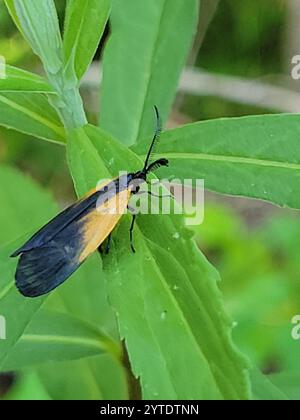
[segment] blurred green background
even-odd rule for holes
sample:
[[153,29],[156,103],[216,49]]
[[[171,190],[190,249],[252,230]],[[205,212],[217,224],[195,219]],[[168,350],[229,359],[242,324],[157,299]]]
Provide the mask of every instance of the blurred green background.
[[[202,251],[220,272],[223,281],[220,286],[224,294],[227,310],[235,321],[234,337],[237,344],[265,373],[278,373],[283,370],[294,370],[299,363],[300,342],[291,339],[291,318],[300,312],[300,265],[299,252],[300,222],[299,213],[253,200],[225,197],[207,192],[204,224],[195,228],[196,239]],[[291,90],[297,90],[298,86],[292,83],[289,76],[292,55],[300,53],[300,47],[296,50],[298,31],[293,19],[296,8],[300,9],[300,2],[284,0],[219,0],[207,0],[211,6],[211,12],[201,16],[196,42],[188,64],[215,76],[225,75],[252,81],[258,81]],[[0,128],[0,163],[17,167],[51,192],[62,207],[74,199],[73,189],[62,147],[40,141],[18,133]],[[226,116],[237,116],[253,114],[279,112],[281,104],[275,109],[262,108],[260,103],[239,103],[231,98],[217,95],[185,93],[183,89],[180,93],[168,126],[174,126],[186,122]],[[39,63],[13,25],[1,0],[0,1],[0,54],[5,55],[8,63],[26,69],[41,71]],[[22,392],[36,386],[37,377],[28,375],[11,386],[13,378],[9,376],[0,378],[0,395],[8,395],[13,399],[18,393],[22,380],[27,383]],[[98,82],[91,73],[89,80],[81,86],[91,121],[96,121],[98,112],[95,97]],[[63,18],[64,1],[60,0],[56,2]],[[102,43],[95,59],[95,67],[101,57]],[[20,396],[26,398],[26,393]]]

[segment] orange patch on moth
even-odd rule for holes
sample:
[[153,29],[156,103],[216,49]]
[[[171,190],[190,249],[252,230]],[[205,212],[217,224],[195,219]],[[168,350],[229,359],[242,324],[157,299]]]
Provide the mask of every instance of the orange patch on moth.
[[93,211],[84,217],[81,221],[83,228],[83,235],[82,240],[83,248],[80,253],[79,258],[79,262],[81,263],[99,247],[113,230],[126,210],[131,194],[130,190],[126,189],[118,194],[114,197],[101,205],[96,207]]

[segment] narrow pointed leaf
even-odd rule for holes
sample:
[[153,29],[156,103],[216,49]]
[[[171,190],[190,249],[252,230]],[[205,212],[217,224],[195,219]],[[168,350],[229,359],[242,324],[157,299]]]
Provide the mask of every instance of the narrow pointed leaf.
[[64,44],[65,58],[66,62],[73,60],[73,64],[76,76],[80,80],[91,63],[105,28],[109,15],[111,4],[111,0],[69,0],[67,4],[63,43]]
[[103,68],[104,72],[101,93],[101,103],[100,126],[129,146],[139,140],[143,140],[153,132],[153,106],[157,105],[161,111],[164,121],[166,121],[177,90],[178,81],[196,30],[198,17],[199,0],[142,0],[126,0],[114,0],[111,19],[111,36],[105,50]]
[[4,0],[6,6],[8,10],[10,15],[18,29],[21,33],[23,33],[19,18],[18,17],[16,9],[14,2],[14,0]]
[[41,58],[47,72],[52,75],[56,75],[62,68],[62,43],[58,20],[54,0],[45,0],[37,2],[36,0],[14,0],[14,11],[13,13],[17,15],[22,31],[34,52]]
[[[206,188],[216,192],[265,200],[283,206],[300,209],[300,151],[299,147],[300,125],[300,115],[286,115],[267,115],[213,120],[192,124],[163,133],[159,146],[159,154],[170,160],[170,167],[161,173],[166,176],[184,179],[195,178],[204,179]],[[146,146],[134,150],[142,155],[146,153]]]
[[22,92],[0,92],[0,125],[46,140],[61,143],[65,142],[65,132],[57,113],[49,103],[46,96],[40,93]]
[[27,71],[22,70],[18,68],[6,65],[6,78],[0,78],[0,92],[30,92],[41,93],[54,94],[53,88],[49,85],[45,79],[39,76],[34,74]]
[[16,345],[9,354],[4,363],[3,369],[9,371],[50,362],[74,360],[106,353],[110,353],[118,357],[120,353],[120,350],[115,342],[94,327],[68,314],[58,313],[41,310],[33,319]]

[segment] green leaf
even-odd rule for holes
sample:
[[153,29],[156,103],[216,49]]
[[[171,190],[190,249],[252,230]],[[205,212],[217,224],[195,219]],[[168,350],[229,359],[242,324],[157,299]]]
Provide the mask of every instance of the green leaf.
[[[109,297],[117,314],[121,335],[125,340],[135,376],[140,377],[144,399],[246,399],[250,397],[245,361],[233,346],[231,338],[231,322],[225,314],[221,296],[216,284],[219,278],[217,274],[196,247],[184,225],[181,216],[146,216],[140,218],[135,234],[135,241],[138,252],[134,256],[130,251],[128,239],[129,220],[125,217],[119,229],[114,235],[115,244],[109,257],[104,259]],[[76,186],[79,194],[94,186],[100,178],[106,176],[108,166],[115,177],[121,164],[126,168],[126,161],[139,168],[140,161],[99,130],[88,125],[84,130],[79,130],[68,138],[68,149],[69,161]],[[105,167],[98,150],[105,162]]]
[[17,239],[24,235],[33,228],[38,228],[57,212],[57,206],[53,201],[50,193],[43,190],[34,183],[31,179],[20,172],[8,166],[0,165],[0,227],[1,231],[0,240],[0,245],[4,245]]
[[[65,315],[46,317],[39,312],[41,305],[45,302],[45,298],[33,299],[26,299],[17,292],[14,283],[14,275],[17,261],[8,257],[29,235],[0,249],[0,314],[6,318],[7,328],[7,340],[0,340],[0,370],[5,370],[56,359],[65,360],[99,353],[102,334],[86,323],[97,319],[109,332],[114,330],[106,304],[105,313],[97,317],[96,307],[98,303],[98,315],[104,305],[103,287],[96,291],[98,276],[97,266],[101,266],[99,260],[90,261],[76,273],[75,278],[71,280],[57,292],[51,295],[50,301],[55,301],[55,295],[61,296],[64,292],[70,294],[69,299],[74,298],[76,287],[80,294],[74,299],[73,308],[70,301],[62,303],[67,303]],[[0,218],[1,238],[13,240],[31,229],[36,229],[49,220],[58,211],[49,195],[16,171],[9,168],[0,167],[1,200],[4,214]],[[124,372],[119,362],[107,357],[93,361],[82,361],[78,370],[76,365],[72,371],[73,378],[81,379],[83,383],[87,382],[90,386],[82,395],[93,395],[97,398],[101,390],[101,395],[113,397],[114,389],[120,398],[126,398],[126,386]],[[64,376],[65,371],[56,366],[57,385],[63,376],[65,386],[71,391],[75,386],[68,375]],[[85,320],[78,321],[71,318],[67,313],[72,311]],[[110,349],[114,355],[116,348],[113,344]],[[106,376],[95,379],[99,372]],[[88,291],[95,299],[88,297]],[[105,381],[108,385],[108,390],[105,390]],[[80,335],[84,335],[84,340],[80,340]],[[51,336],[50,342],[45,335]],[[37,338],[36,332],[41,333]],[[91,343],[95,345],[93,350]],[[81,391],[78,386],[77,392]]]
[[6,6],[8,10],[10,15],[14,22],[20,32],[24,35],[22,29],[18,16],[16,10],[14,2],[14,0],[4,0]]
[[74,60],[73,64],[77,78],[80,80],[91,63],[106,25],[109,16],[111,4],[111,0],[69,0],[67,4],[65,24],[63,43],[65,52],[65,61]]
[[[57,364],[50,364],[39,369],[40,375],[49,393],[53,399],[111,399],[127,399],[127,389],[126,376],[121,362],[109,355],[103,355],[99,357]],[[111,308],[107,301],[107,295],[104,284],[101,260],[98,255],[94,255],[80,267],[80,269],[53,294],[46,300],[45,307],[65,312],[79,318],[83,321],[97,325],[104,331],[112,337],[119,340],[115,317]],[[67,382],[64,378],[68,378]]]
[[27,400],[49,400],[51,399],[41,381],[38,376],[35,372],[28,372],[20,374],[22,376],[18,378],[17,382],[9,393],[4,400],[20,401]]
[[77,85],[77,80],[72,69],[68,64],[65,68],[63,46],[54,0],[43,0],[41,3],[34,0],[29,0],[25,2],[21,0],[14,0],[14,7],[22,28],[22,32],[25,36],[33,50],[42,60],[49,81],[55,90],[58,96],[49,96],[49,101],[57,111],[65,127],[71,128],[84,125],[87,122],[83,107],[82,99],[79,93]]
[[105,50],[103,68],[104,72],[101,93],[101,107],[100,126],[106,130],[126,144],[131,145],[139,140],[143,140],[153,132],[153,106],[157,104],[162,114],[163,120],[166,121],[177,90],[178,80],[186,59],[197,26],[199,1],[195,0],[146,0],[142,2],[138,0],[114,0],[111,19],[112,34]]
[[101,179],[101,176],[109,177],[109,173],[97,152],[97,151],[86,133],[84,128],[80,128],[73,131],[70,135],[67,142],[67,150],[68,162],[71,169],[71,173],[73,178],[74,184],[78,197],[80,197],[96,186],[97,182]]
[[[20,240],[15,241],[15,239],[31,229],[35,228],[42,222],[46,222],[54,213],[56,208],[48,194],[46,194],[33,184],[28,187],[29,181],[23,178],[16,172],[6,168],[1,168],[0,175],[0,185],[10,185],[14,190],[14,199],[10,196],[4,194],[3,197],[8,200],[6,209],[9,213],[11,220],[9,231],[11,235],[11,243],[0,248],[0,307],[1,315],[6,318],[7,332],[7,340],[0,340],[0,371],[6,359],[19,340],[28,324],[39,309],[44,299],[25,299],[16,289],[14,283],[14,276],[17,260],[8,257],[20,244]],[[7,235],[7,219],[0,218],[0,230]],[[38,212],[33,210],[30,218],[28,218],[28,200],[38,209]],[[21,210],[24,209],[24,216]],[[15,221],[15,227],[12,226]]]
[[58,143],[62,143],[65,142],[65,132],[57,113],[49,103],[45,95],[37,93],[10,92],[6,93],[0,92],[0,125],[46,140]]
[[116,360],[108,355],[93,357],[88,359],[69,362],[57,363],[50,363],[39,368],[38,370],[39,376],[45,388],[53,400],[124,400],[128,399],[126,379],[125,373]]
[[6,360],[12,350],[22,335],[29,322],[42,305],[43,299],[29,300],[24,298],[16,289],[14,283],[14,277],[16,266],[16,261],[8,257],[16,247],[16,245],[5,246],[0,248],[0,268],[2,275],[0,279],[0,299],[1,315],[5,317],[6,322],[7,336],[6,340],[0,340],[0,371],[2,371]]
[[57,361],[65,361],[74,360],[97,355],[109,352],[117,358],[120,358],[120,350],[115,342],[107,336],[100,332],[100,330],[68,314],[58,313],[41,310],[33,319],[25,330],[22,336],[18,342],[10,352],[3,365],[4,370],[11,371],[30,366]]
[[[269,201],[278,205],[300,209],[300,164],[299,155],[300,116],[296,115],[288,115],[267,115],[213,120],[192,124],[163,133],[159,146],[159,154],[170,160],[170,165],[168,169],[162,170],[161,174],[170,177],[185,179],[204,179],[206,188],[210,190],[225,194],[249,197]],[[141,155],[146,153],[146,145],[134,150]]]
[[36,0],[14,0],[14,5],[15,9],[14,14],[16,13],[22,29],[22,31],[34,52],[40,57],[48,74],[55,75],[62,69],[62,43],[58,20],[55,5],[53,0],[45,0],[37,2]]
[[106,332],[118,340],[117,328],[113,312],[107,301],[107,295],[103,279],[102,262],[98,255],[95,254],[79,268],[69,281],[67,281],[57,289],[56,293],[50,295],[44,307],[53,311],[63,311],[77,317],[86,322],[95,325],[101,326],[101,330]]
[[6,68],[6,78],[0,78],[0,92],[28,92],[45,93],[49,94],[54,93],[53,88],[47,83],[45,79],[39,76],[29,72],[7,65]]
[[270,375],[269,378],[272,383],[286,394],[291,400],[295,400],[295,401],[300,399],[300,374],[299,370],[290,372],[292,371],[283,372],[279,374]]
[[255,400],[272,401],[280,400],[281,401],[290,400],[285,393],[284,393],[270,381],[269,377],[262,374],[258,369],[254,369],[251,373],[251,380],[253,388],[253,395]]

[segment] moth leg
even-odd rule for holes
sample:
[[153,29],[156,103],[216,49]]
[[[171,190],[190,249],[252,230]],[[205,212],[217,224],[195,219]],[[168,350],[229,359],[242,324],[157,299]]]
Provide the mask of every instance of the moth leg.
[[110,235],[108,236],[106,245],[105,250],[105,254],[108,255],[110,251],[111,244],[112,234],[108,234]]
[[130,243],[131,249],[133,253],[136,253],[136,251],[134,247],[133,239],[133,235],[134,227],[136,220],[136,215],[134,214],[132,218],[132,221],[130,229]]
[[135,209],[129,205],[127,205],[127,208],[132,215],[135,214]]
[[158,198],[172,198],[174,197],[170,194],[164,195],[159,195],[155,194],[150,191],[146,192],[148,193],[148,195]]
[[150,196],[158,198],[172,198],[174,197],[170,194],[164,195],[160,195],[153,193],[150,191],[141,191],[136,194],[136,195],[140,195],[147,194]]
[[110,250],[112,235],[113,234],[109,234],[105,247],[105,249],[103,249],[103,244],[99,245],[98,250],[99,253],[102,257],[105,254],[109,254]]

